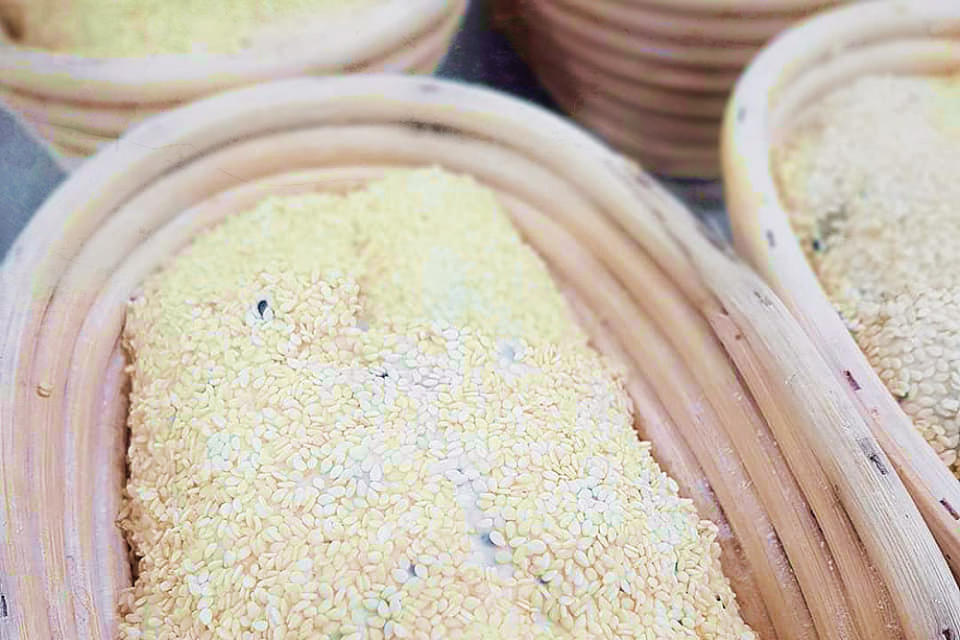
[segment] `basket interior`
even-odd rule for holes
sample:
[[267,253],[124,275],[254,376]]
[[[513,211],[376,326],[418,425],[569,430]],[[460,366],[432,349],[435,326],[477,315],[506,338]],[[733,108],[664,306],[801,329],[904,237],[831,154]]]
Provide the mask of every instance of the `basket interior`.
[[868,74],[947,74],[960,70],[960,12],[955,4],[932,1],[905,2],[889,0],[857,4],[820,15],[780,36],[758,56],[739,83],[727,112],[723,135],[724,179],[736,245],[791,309],[842,383],[849,374],[858,383],[841,385],[873,427],[874,432],[908,486],[956,574],[960,576],[960,511],[955,506],[960,500],[960,485],[919,435],[867,361],[829,301],[791,228],[788,208],[780,196],[772,165],[772,148],[789,133],[799,114],[830,92]]
[[[141,281],[204,228],[270,193],[352,188],[387,168],[433,165],[468,174],[495,191],[528,242],[541,254],[571,298],[596,346],[630,365],[629,389],[643,436],[653,443],[654,456],[705,516],[720,525],[724,570],[737,593],[743,615],[761,637],[814,637],[814,630],[864,625],[886,638],[899,625],[893,603],[953,601],[920,587],[907,593],[897,586],[896,562],[925,563],[922,583],[940,581],[945,566],[895,475],[876,480],[876,514],[859,503],[851,483],[874,467],[865,457],[848,468],[787,437],[791,421],[770,408],[770,390],[761,385],[763,367],[750,370],[746,336],[759,340],[742,307],[787,318],[752,275],[703,238],[692,216],[634,166],[551,114],[489,92],[432,80],[385,77],[293,80],[206,100],[148,122],[82,168],[43,207],[14,248],[3,277],[14,296],[4,302],[6,362],[0,402],[14,421],[32,428],[2,431],[7,498],[6,521],[15,533],[14,545],[0,550],[8,624],[23,637],[114,637],[117,594],[131,582],[128,552],[114,523],[125,478],[125,361],[117,346],[127,302]],[[878,545],[899,535],[916,542],[916,553],[885,556]],[[746,298],[715,299],[722,272],[729,288],[747,282]],[[895,527],[871,527],[895,504],[905,519]],[[810,384],[816,373],[795,370],[796,385]],[[827,394],[809,399],[810,405],[830,401]],[[873,564],[891,581],[889,591]],[[845,429],[857,431],[846,412]],[[45,230],[64,229],[53,239]],[[796,398],[798,412],[809,402]]]
[[[136,215],[138,228],[130,253],[116,266],[91,306],[75,343],[84,353],[73,353],[76,365],[65,383],[70,424],[88,426],[87,450],[77,454],[76,466],[90,466],[97,473],[78,486],[65,497],[66,526],[91,506],[81,496],[96,495],[97,513],[89,524],[97,533],[95,546],[77,550],[90,561],[91,592],[104,595],[99,601],[84,603],[104,617],[96,621],[107,635],[112,632],[114,605],[109,596],[132,583],[127,548],[113,524],[125,478],[126,361],[118,343],[127,301],[142,278],[159,266],[201,230],[271,194],[354,188],[390,167],[438,163],[453,170],[469,172],[495,190],[526,239],[548,261],[559,283],[575,302],[576,311],[599,349],[633,366],[632,394],[640,424],[652,424],[652,431],[641,428],[642,435],[653,440],[659,462],[681,484],[683,495],[696,499],[702,515],[716,521],[722,529],[726,571],[739,590],[745,617],[761,629],[770,624],[764,603],[749,595],[757,588],[742,549],[695,456],[689,452],[653,388],[665,384],[652,380],[665,357],[675,363],[671,383],[691,387],[681,395],[695,394],[696,381],[655,324],[637,307],[632,295],[600,263],[594,249],[570,233],[587,230],[575,220],[590,220],[591,205],[574,189],[536,167],[478,140],[465,155],[464,140],[451,141],[448,134],[410,123],[390,126],[353,126],[310,128],[241,143],[242,159],[224,151],[204,160],[194,175],[197,180],[217,166],[224,175],[243,176],[244,184],[221,191],[207,190],[192,203],[168,206],[169,196],[187,185],[176,179],[153,184],[117,211],[81,255],[93,257],[117,237]],[[670,279],[661,275],[643,285],[644,293],[680,303]],[[752,526],[776,536],[758,501]],[[537,178],[534,189],[523,188],[510,177],[511,168]],[[83,397],[97,400],[85,407],[74,406]],[[157,227],[148,232],[144,215],[155,220]],[[342,164],[347,147],[356,164]],[[642,330],[648,336],[637,343],[630,338]],[[382,156],[383,142],[390,139],[392,150]],[[614,230],[608,226],[599,232],[609,240]],[[709,412],[700,418],[720,422],[720,417]],[[676,416],[689,425],[694,416]],[[614,240],[614,246],[626,250],[629,246]],[[233,181],[226,178],[219,187],[229,186]]]

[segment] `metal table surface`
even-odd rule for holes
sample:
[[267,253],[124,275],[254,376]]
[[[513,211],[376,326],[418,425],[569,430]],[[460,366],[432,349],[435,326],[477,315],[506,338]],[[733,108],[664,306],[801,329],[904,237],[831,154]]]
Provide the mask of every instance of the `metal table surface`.
[[[472,0],[462,27],[453,42],[450,52],[437,71],[436,75],[491,87],[510,93],[559,113],[556,106],[528,68],[513,50],[505,37],[493,29],[490,18],[490,0]],[[16,236],[47,196],[66,176],[35,136],[25,129],[22,122],[0,106],[0,256],[4,255]],[[716,182],[673,180],[661,178],[662,183],[683,200],[709,225],[728,236],[729,232]]]

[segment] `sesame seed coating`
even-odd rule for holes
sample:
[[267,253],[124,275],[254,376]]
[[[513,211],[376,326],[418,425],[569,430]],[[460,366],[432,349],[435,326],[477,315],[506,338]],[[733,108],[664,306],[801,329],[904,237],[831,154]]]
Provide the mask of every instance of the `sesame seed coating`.
[[752,639],[720,567],[716,526],[700,518],[636,436],[621,371],[590,348],[539,257],[523,243],[490,191],[466,177],[427,169],[392,173],[359,192],[272,198],[206,233],[147,281],[130,306],[123,339],[131,356],[130,475],[121,522],[139,559],[138,579],[121,600],[121,638],[649,638]]
[[960,443],[960,254],[956,249],[960,236],[960,180],[960,76],[869,76],[831,94],[805,112],[798,124],[773,155],[775,170],[797,234],[827,294],[879,376],[941,459],[958,475]]
[[32,0],[13,4],[9,10],[10,19],[18,25],[20,41],[25,46],[95,57],[134,57],[154,54],[195,53],[228,53],[242,50],[259,29],[268,24],[290,24],[297,20],[314,18],[319,10],[332,14],[372,4],[375,0]]

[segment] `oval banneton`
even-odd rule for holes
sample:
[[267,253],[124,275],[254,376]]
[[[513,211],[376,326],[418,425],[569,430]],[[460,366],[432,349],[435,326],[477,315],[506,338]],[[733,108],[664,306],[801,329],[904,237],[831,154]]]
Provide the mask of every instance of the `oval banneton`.
[[848,396],[853,400],[909,489],[956,574],[960,574],[960,484],[921,437],[860,350],[828,300],[791,229],[787,211],[774,180],[771,162],[772,143],[800,110],[816,98],[863,75],[873,73],[940,73],[960,70],[960,5],[932,0],[915,1],[887,0],[855,5],[825,13],[782,35],[758,56],[739,83],[727,109],[722,139],[725,189],[736,245],[770,284],[803,325]]
[[131,583],[127,550],[114,524],[124,480],[125,363],[117,347],[126,302],[140,280],[200,230],[260,193],[350,188],[386,167],[436,165],[471,174],[496,191],[523,233],[572,294],[597,347],[627,360],[642,434],[653,441],[655,456],[705,515],[722,524],[723,563],[750,622],[763,638],[870,637],[960,637],[960,595],[942,555],[897,475],[879,471],[891,465],[823,360],[781,303],[753,273],[704,235],[691,215],[633,165],[578,129],[539,108],[493,92],[432,79],[358,75],[338,78],[302,78],[236,91],[195,103],[147,121],[82,166],[43,206],[10,251],[2,272],[3,357],[0,396],[4,542],[0,547],[1,584],[8,613],[0,627],[10,638],[113,637],[118,590]]

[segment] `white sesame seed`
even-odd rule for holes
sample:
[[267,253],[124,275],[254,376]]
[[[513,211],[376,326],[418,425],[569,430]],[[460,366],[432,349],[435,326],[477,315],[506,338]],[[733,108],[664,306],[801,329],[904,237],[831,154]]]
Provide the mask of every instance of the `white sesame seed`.
[[532,540],[527,543],[526,547],[529,552],[534,554],[538,554],[542,553],[546,551],[546,546],[544,542],[540,540]]
[[960,421],[946,386],[936,385],[936,372],[956,371],[960,360],[958,344],[951,338],[960,309],[957,253],[939,250],[960,236],[954,209],[960,191],[954,169],[960,157],[953,137],[943,132],[956,126],[954,120],[960,100],[960,89],[955,77],[906,76],[866,76],[831,93],[801,114],[799,123],[773,152],[774,168],[786,200],[791,203],[791,223],[829,298],[872,365],[917,429],[955,474],[960,474],[957,457],[960,440]]
[[[481,187],[437,169],[396,175],[358,195],[318,195],[273,199],[209,232],[144,284],[146,303],[131,310],[124,333],[136,355],[131,416],[131,457],[136,456],[130,492],[156,520],[131,511],[124,525],[139,533],[137,551],[155,560],[161,580],[141,573],[132,617],[121,622],[121,640],[146,630],[147,601],[166,612],[158,627],[186,628],[205,610],[220,637],[413,637],[462,637],[475,625],[489,634],[533,638],[544,633],[613,637],[632,615],[657,617],[656,601],[669,602],[679,620],[700,620],[719,637],[738,637],[746,628],[736,614],[688,587],[696,574],[729,604],[734,598],[719,572],[715,537],[635,438],[629,400],[618,375],[590,348],[546,271]],[[264,295],[276,314],[272,321],[247,324],[246,314]],[[181,390],[172,424],[169,388],[155,392],[146,379],[163,380]],[[188,524],[169,537],[151,528],[171,519]],[[496,357],[503,339],[510,343],[514,361],[505,367]],[[674,587],[674,557],[681,558],[688,584]],[[159,327],[163,335],[183,335],[183,343],[143,339]],[[670,558],[670,581],[656,577],[663,557]],[[608,574],[644,566],[643,576]],[[215,297],[216,314],[200,305]],[[189,593],[195,608],[177,602]]]
[[515,548],[519,547],[524,546],[527,540],[521,536],[517,536],[509,540],[509,546]]

